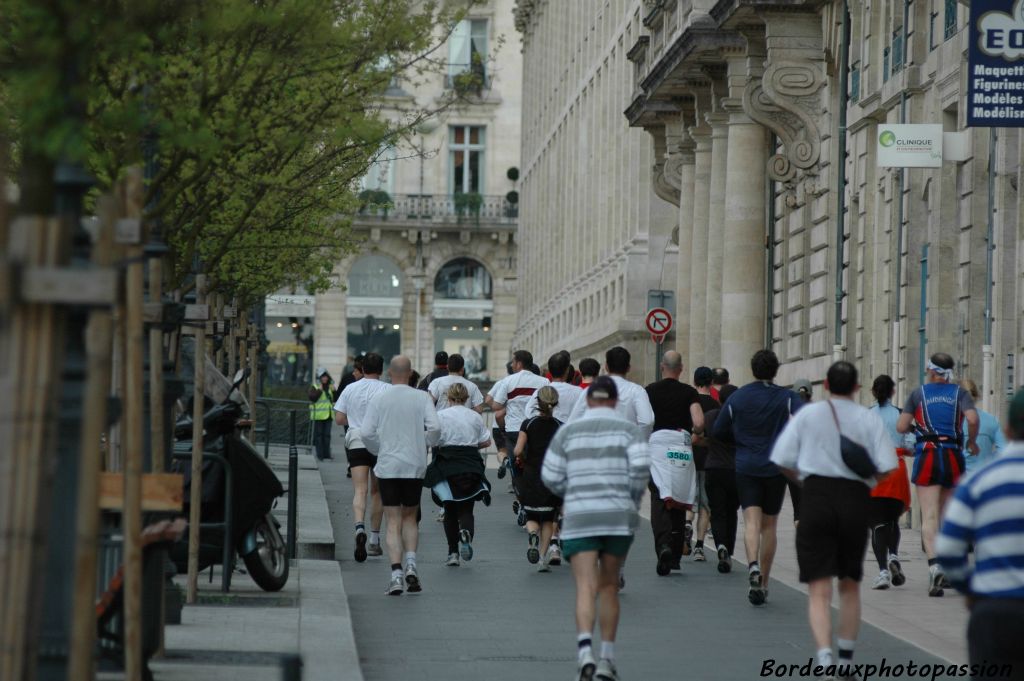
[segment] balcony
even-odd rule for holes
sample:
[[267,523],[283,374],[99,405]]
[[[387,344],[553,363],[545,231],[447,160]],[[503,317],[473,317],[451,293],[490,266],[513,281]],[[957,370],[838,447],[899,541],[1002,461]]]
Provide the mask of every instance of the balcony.
[[404,228],[421,225],[433,228],[468,229],[503,227],[514,230],[518,221],[518,195],[515,202],[510,202],[507,195],[455,194],[439,195],[407,195],[399,194],[388,197],[388,202],[379,196],[375,202],[364,205],[353,217],[354,223],[367,226]]

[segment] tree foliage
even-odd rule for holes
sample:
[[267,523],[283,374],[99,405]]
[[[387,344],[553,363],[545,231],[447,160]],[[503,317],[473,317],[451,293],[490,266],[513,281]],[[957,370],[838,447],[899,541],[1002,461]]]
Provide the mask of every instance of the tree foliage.
[[107,190],[129,166],[145,163],[147,144],[156,169],[147,191],[147,216],[171,246],[171,286],[184,285],[198,261],[216,289],[251,300],[287,285],[302,285],[314,291],[325,287],[334,264],[351,247],[348,218],[361,205],[354,186],[378,153],[436,111],[409,109],[398,117],[382,115],[378,102],[395,78],[413,79],[431,76],[439,66],[438,48],[469,2],[403,0],[0,0],[0,108],[21,167],[23,190],[42,182],[57,158],[81,162],[97,180],[97,191]]

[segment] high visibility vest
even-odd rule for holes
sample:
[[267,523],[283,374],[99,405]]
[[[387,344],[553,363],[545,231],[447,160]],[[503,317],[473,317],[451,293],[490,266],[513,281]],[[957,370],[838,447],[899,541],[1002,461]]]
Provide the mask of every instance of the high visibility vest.
[[318,383],[314,383],[312,387],[322,391],[317,401],[311,404],[309,408],[310,412],[310,419],[315,421],[326,420],[332,418],[333,404],[330,393],[330,385],[326,390]]

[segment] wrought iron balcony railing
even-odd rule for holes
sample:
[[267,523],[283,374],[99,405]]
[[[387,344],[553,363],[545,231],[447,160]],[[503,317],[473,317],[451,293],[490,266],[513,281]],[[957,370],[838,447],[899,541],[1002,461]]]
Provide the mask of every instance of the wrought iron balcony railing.
[[423,222],[433,224],[476,225],[481,223],[515,225],[518,219],[518,202],[510,202],[507,195],[485,195],[469,193],[465,194],[433,195],[379,195],[363,205],[355,217],[361,219]]

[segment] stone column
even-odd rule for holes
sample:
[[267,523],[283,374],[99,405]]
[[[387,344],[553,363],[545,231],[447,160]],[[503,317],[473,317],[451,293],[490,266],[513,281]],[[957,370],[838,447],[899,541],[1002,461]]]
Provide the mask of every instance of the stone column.
[[722,309],[721,364],[729,370],[735,384],[740,385],[751,380],[750,359],[753,353],[762,348],[765,323],[765,177],[767,157],[767,131],[747,117],[737,99],[727,99],[724,107],[729,114],[727,163],[725,185],[724,241],[729,245],[729,276],[722,278]]
[[[510,274],[496,279],[494,283],[492,321],[487,365],[490,380],[497,380],[506,375],[505,366],[515,348],[512,347],[513,335],[517,326],[517,276]],[[543,364],[540,358],[535,358],[536,363]]]
[[[721,337],[723,309],[722,299],[723,267],[725,236],[723,228],[725,216],[727,155],[729,144],[729,115],[723,112],[706,113],[705,119],[711,127],[711,164],[709,213],[707,243],[707,310],[705,336],[706,341],[702,358],[697,358],[702,364],[713,367],[721,365],[721,350],[719,341]],[[730,273],[736,272],[730,268]]]
[[707,262],[707,248],[711,171],[711,128],[702,122],[699,126],[691,128],[689,132],[695,144],[693,175],[694,180],[691,248],[688,255],[690,266],[690,301],[689,318],[685,320],[689,327],[689,353],[693,361],[702,361],[697,359],[704,356],[707,341],[706,334],[707,292],[705,283],[708,271]]
[[[334,378],[338,381],[346,364],[348,351],[347,334],[347,292],[341,285],[334,285],[331,289],[316,296],[314,304],[314,366],[325,366]],[[336,267],[335,276],[340,272]]]
[[676,291],[676,318],[675,322],[677,351],[682,355],[685,366],[693,370],[695,358],[691,356],[689,327],[691,319],[690,309],[691,299],[691,274],[693,257],[692,252],[695,179],[695,143],[685,132],[679,145],[681,162],[680,171],[680,188],[678,244],[679,248]]

